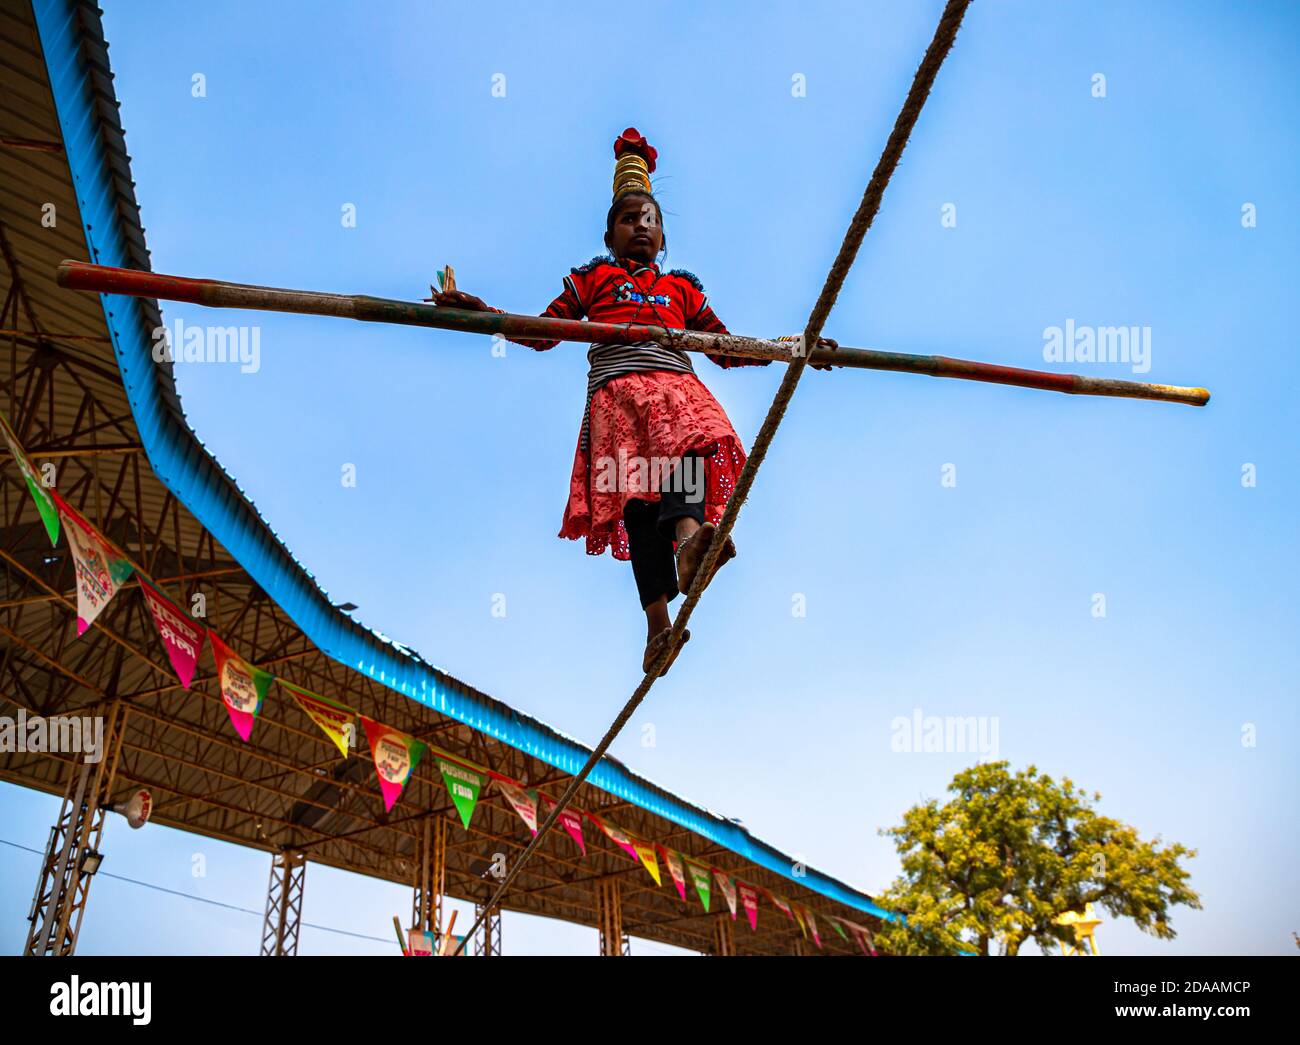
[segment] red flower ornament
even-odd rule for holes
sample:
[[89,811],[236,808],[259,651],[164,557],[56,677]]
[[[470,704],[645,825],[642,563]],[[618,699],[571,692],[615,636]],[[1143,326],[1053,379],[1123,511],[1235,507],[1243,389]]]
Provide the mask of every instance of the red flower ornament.
[[642,157],[646,162],[648,172],[653,173],[656,167],[657,151],[634,127],[628,127],[614,143],[614,154],[616,159],[626,152],[632,152]]

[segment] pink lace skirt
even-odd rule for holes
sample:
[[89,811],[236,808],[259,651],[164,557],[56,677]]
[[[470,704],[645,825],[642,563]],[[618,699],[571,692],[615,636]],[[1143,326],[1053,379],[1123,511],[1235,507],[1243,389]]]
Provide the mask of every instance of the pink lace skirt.
[[651,370],[617,377],[595,392],[590,406],[589,449],[585,453],[578,441],[560,538],[585,539],[587,554],[599,555],[609,548],[616,559],[627,560],[631,557],[623,521],[624,505],[631,498],[658,502],[663,462],[675,462],[692,450],[705,458],[704,503],[705,520],[718,523],[746,459],[744,448],[722,408],[695,374]]

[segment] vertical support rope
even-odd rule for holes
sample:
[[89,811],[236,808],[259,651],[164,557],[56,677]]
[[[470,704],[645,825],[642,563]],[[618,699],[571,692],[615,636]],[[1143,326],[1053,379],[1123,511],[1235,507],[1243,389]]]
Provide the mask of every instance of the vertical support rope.
[[[753,445],[707,553],[698,568],[687,597],[677,615],[668,643],[589,757],[580,773],[571,779],[554,807],[498,886],[488,907],[498,906],[515,877],[646,696],[678,641],[701,595],[703,587],[734,525],[808,362],[808,354],[816,346],[825,323],[869,229],[942,64],[954,42],[970,0],[949,0],[901,109],[804,330],[803,353],[789,365]],[[458,955],[479,925],[478,920],[455,951]]]

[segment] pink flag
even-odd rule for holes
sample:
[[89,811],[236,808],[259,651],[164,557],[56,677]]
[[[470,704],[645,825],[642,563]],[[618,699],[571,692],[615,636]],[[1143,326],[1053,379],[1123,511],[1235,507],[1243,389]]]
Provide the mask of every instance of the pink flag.
[[738,882],[738,891],[752,930],[756,930],[758,913],[758,893],[754,887],[742,882]]
[[[559,815],[558,819],[578,846],[585,857],[585,842],[582,827],[581,814],[575,811],[570,807],[566,807]],[[545,806],[545,815],[549,816],[552,810],[558,803],[545,794],[541,794],[541,799]]]
[[190,620],[186,614],[141,578],[140,583],[147,604],[170,661],[182,685],[188,690],[192,681],[204,640],[204,631]]
[[852,923],[847,923],[849,931],[853,939],[865,955],[869,954],[865,941],[858,927]]
[[874,946],[874,941],[869,930],[863,926],[853,923],[847,923],[850,927],[858,943],[864,954],[868,954],[871,956],[878,956],[878,953]]
[[593,820],[606,836],[626,852],[632,860],[640,862],[640,858],[629,837],[617,827],[606,823],[598,817],[588,813],[588,817]]
[[370,745],[386,811],[390,811],[402,792],[414,769],[427,749],[427,745],[406,734],[361,715],[361,720]]
[[232,724],[243,741],[248,742],[256,716],[260,711],[268,688],[273,678],[271,674],[253,666],[233,652],[218,636],[209,629],[209,637],[216,663],[220,691]]

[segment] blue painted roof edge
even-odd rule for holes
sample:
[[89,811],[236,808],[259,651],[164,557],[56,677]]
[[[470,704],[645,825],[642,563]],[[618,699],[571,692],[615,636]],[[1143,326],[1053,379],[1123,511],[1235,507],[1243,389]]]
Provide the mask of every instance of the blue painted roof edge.
[[[204,449],[183,416],[169,372],[153,361],[151,332],[158,320],[150,302],[116,295],[100,295],[107,325],[125,389],[149,462],[164,485],[201,522],[322,652],[388,687],[561,770],[576,775],[591,751],[546,725],[460,683],[344,615],[331,604],[306,571],[283,546],[236,483]],[[92,4],[75,0],[32,0],[35,16],[91,260],[98,264],[139,268],[148,264],[130,251],[120,201],[123,190],[112,177],[88,66],[87,46],[103,44],[98,12]],[[675,823],[795,883],[875,917],[894,921],[898,916],[877,906],[868,895],[809,867],[798,877],[791,871],[797,862],[741,827],[662,791],[607,757],[587,777],[591,784]]]

